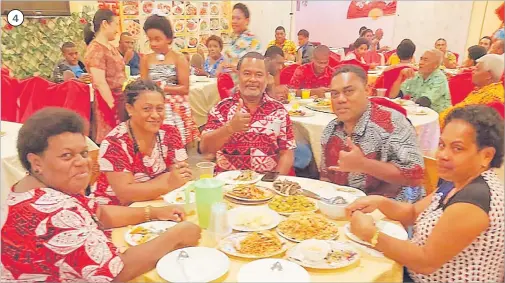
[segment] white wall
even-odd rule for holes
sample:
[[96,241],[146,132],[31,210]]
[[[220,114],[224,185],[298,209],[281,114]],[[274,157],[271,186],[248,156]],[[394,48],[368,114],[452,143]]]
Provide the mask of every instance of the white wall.
[[433,48],[435,41],[439,38],[446,38],[448,45],[448,49],[460,54],[459,63],[461,63],[466,54],[465,47],[468,34],[473,2],[471,1],[398,1],[396,18],[394,26],[394,31],[393,42],[395,42],[395,47],[403,38],[410,38],[416,45],[416,59],[426,50]]
[[376,20],[369,18],[347,19],[347,11],[351,1],[319,1],[309,0],[307,6],[301,5],[300,10],[295,12],[296,30],[305,29],[309,31],[311,41],[321,42],[326,45],[333,47],[347,47],[359,37],[358,31],[361,26],[365,26],[373,30],[380,28],[384,29],[384,37],[381,43],[382,46],[393,46],[393,36],[395,16],[389,16],[381,17]]
[[263,51],[265,51],[269,41],[275,39],[275,28],[278,26],[283,26],[286,30],[287,34],[289,34],[290,24],[290,15],[292,3],[292,0],[286,1],[233,1],[232,4],[240,2],[246,5],[249,9],[251,17],[249,28],[253,33],[257,35],[262,45]]

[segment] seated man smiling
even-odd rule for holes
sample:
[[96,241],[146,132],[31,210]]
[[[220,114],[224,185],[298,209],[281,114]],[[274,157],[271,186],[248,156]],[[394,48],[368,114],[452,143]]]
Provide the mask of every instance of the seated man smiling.
[[236,91],[232,97],[223,100],[210,111],[207,123],[202,134],[200,146],[201,153],[216,153],[217,165],[217,171],[236,170],[243,170],[248,169],[262,173],[270,171],[276,171],[285,176],[292,170],[294,159],[293,150],[296,146],[291,121],[287,111],[282,104],[269,97],[265,91],[267,82],[266,69],[263,55],[256,52],[248,52],[238,63],[239,83]]
[[297,95],[301,96],[301,89],[309,89],[311,97],[312,96],[324,97],[324,94],[328,89],[331,79],[332,70],[329,66],[329,61],[330,51],[328,47],[323,45],[320,45],[314,49],[312,62],[298,67],[295,71],[289,85],[290,88],[297,89]]
[[[368,100],[367,77],[363,69],[353,65],[344,65],[337,68],[331,82],[331,101],[333,110],[337,117],[327,125],[322,136],[321,180],[360,189],[370,195],[380,195],[405,201],[408,189],[402,187],[419,185],[423,179],[423,158],[418,147],[414,128],[402,114],[394,110],[376,104]],[[418,198],[421,192],[419,188],[415,193]]]

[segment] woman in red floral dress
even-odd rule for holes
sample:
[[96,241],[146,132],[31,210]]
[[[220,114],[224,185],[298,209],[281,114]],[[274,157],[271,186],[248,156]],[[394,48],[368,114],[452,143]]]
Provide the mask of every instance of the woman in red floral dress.
[[124,94],[126,101],[125,108],[128,114],[125,121],[120,124],[107,135],[101,144],[99,156],[99,161],[101,173],[98,178],[95,196],[101,204],[122,204],[127,205],[136,201],[153,200],[166,193],[185,184],[192,177],[186,161],[188,157],[179,131],[175,126],[163,124],[165,116],[165,104],[163,92],[155,83],[139,79],[126,87]]
[[130,248],[124,253],[119,253],[111,242],[110,235],[104,229],[136,224],[154,219],[180,221],[184,219],[184,211],[176,206],[160,208],[136,208],[100,205],[82,194],[90,180],[90,161],[85,137],[83,133],[85,128],[82,118],[75,113],[61,108],[45,108],[28,119],[19,132],[18,143],[18,151],[21,162],[28,172],[27,176],[13,186],[7,201],[9,213],[1,231],[1,282],[126,282],[154,268],[157,261],[168,252],[182,247],[196,245],[200,237],[200,227],[188,222],[182,222],[147,243]]

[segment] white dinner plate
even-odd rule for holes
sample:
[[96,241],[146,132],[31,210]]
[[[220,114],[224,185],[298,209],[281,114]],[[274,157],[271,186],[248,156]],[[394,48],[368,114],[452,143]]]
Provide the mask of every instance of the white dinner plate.
[[169,221],[150,221],[152,222],[147,222],[133,226],[125,232],[124,238],[127,243],[131,246],[135,246],[139,245],[138,240],[142,239],[142,235],[138,234],[131,234],[130,232],[134,229],[139,226],[147,229],[153,232],[153,235],[145,242],[147,242],[155,238],[165,231],[174,226],[177,225],[177,222]]
[[[306,240],[311,240],[309,239],[301,240],[295,239],[286,235],[280,231],[279,227],[277,227],[276,230],[277,233],[282,237],[288,240],[296,243],[300,243]],[[329,239],[326,240],[335,240],[340,235],[337,233]]]
[[[219,243],[219,249],[225,253],[236,257],[245,258],[256,259],[272,257],[276,256],[285,252],[288,248],[286,241],[280,238],[279,239],[282,243],[282,247],[277,251],[268,254],[260,255],[246,254],[239,252],[236,248],[237,245],[247,237],[250,232],[245,232],[243,233],[234,233],[223,239]],[[277,237],[279,236],[273,234]]]
[[227,184],[234,185],[241,185],[254,184],[260,181],[263,176],[262,174],[255,173],[252,180],[248,181],[238,181],[233,179],[237,178],[241,173],[242,172],[239,170],[235,170],[233,171],[229,171],[223,172],[214,177],[223,181]]
[[297,102],[301,105],[306,105],[314,102],[314,99],[312,98],[308,98],[310,99],[299,99],[295,101]]
[[[262,190],[265,195],[265,197],[261,199],[251,199],[239,197],[231,194],[230,193],[233,189],[234,188],[240,185],[227,185],[223,187],[224,195],[229,198],[244,202],[253,202],[251,203],[264,202],[272,199],[275,195],[276,194],[267,188],[255,185],[257,189]],[[255,184],[250,184],[253,185]]]
[[246,264],[240,268],[237,277],[237,282],[310,282],[310,276],[306,270],[300,266],[292,262],[281,259],[261,259]]
[[[276,212],[266,206],[239,206],[228,211],[228,218],[231,228],[235,230],[245,232],[249,232],[269,230],[276,227],[280,223],[281,219],[280,215]],[[241,222],[249,222],[250,224],[246,224]]]
[[[311,117],[315,115],[315,112],[313,111],[308,110],[304,109],[299,109],[305,113],[306,114],[302,116],[294,115],[290,113],[289,112],[290,117],[295,118],[302,118]],[[288,111],[290,111],[289,109]]]
[[346,267],[354,264],[358,262],[360,258],[359,252],[350,244],[352,242],[334,241],[326,241],[318,240],[327,243],[331,248],[330,252],[336,251],[347,252],[351,255],[349,258],[338,261],[333,261],[331,262],[326,259],[319,260],[315,261],[308,258],[303,251],[304,247],[303,246],[305,241],[298,244],[293,247],[287,251],[286,255],[288,260],[292,261],[304,267],[318,269],[336,269]]
[[[288,180],[300,184],[301,188],[318,194],[322,197],[326,198],[330,198],[338,196],[344,196],[348,193],[357,197],[363,197],[367,195],[364,192],[358,189],[350,187],[337,185],[332,183],[311,179],[298,177],[284,176],[279,176],[277,180]],[[272,189],[272,183],[262,183],[261,185]]]
[[[186,187],[190,186],[195,182],[191,181],[190,181],[183,186],[175,190],[174,190],[163,196],[164,201],[170,204],[175,204],[184,205],[185,203],[185,191]],[[195,203],[196,201],[196,195],[194,191],[190,191],[190,203]]]
[[[226,274],[229,270],[230,260],[224,253],[216,249],[204,247],[190,247],[173,251],[160,259],[156,266],[156,270],[162,278],[170,282],[210,282],[219,278]],[[182,251],[187,252],[188,258],[177,260],[181,252]]]
[[[401,226],[393,223],[381,220],[376,222],[376,227],[383,233],[389,236],[396,238],[400,240],[408,240],[408,234],[405,229]],[[371,244],[360,239],[350,231],[350,222],[344,226],[344,230],[347,237],[351,240],[364,245],[370,246]]]

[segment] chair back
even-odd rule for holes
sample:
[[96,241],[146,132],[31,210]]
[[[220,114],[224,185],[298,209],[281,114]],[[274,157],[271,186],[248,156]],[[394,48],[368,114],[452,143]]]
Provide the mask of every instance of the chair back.
[[394,102],[383,97],[370,97],[370,101],[372,101],[372,102],[380,105],[386,107],[393,109],[399,112],[405,116],[406,118],[407,116],[407,110],[400,105],[395,103]]
[[280,84],[283,85],[289,85],[290,82],[292,77],[293,77],[295,70],[301,65],[295,64],[283,68],[280,72]]
[[453,51],[450,52],[454,54],[456,58],[456,62],[460,61],[459,60],[460,55],[458,53],[454,52],[451,52]]
[[355,59],[351,59],[349,60],[343,60],[339,62],[337,66],[346,65],[355,65],[360,67],[366,72],[364,73],[368,73],[369,67],[369,65],[361,63],[361,62]]
[[226,73],[222,73],[218,75],[217,80],[217,86],[218,90],[221,100],[222,100],[231,96],[231,91],[234,87],[234,83],[232,78],[230,74]]
[[394,50],[387,51],[383,53],[385,61],[387,62],[391,56],[395,53],[396,53],[397,50],[396,49],[392,49]]
[[335,53],[331,51],[330,50],[329,64],[330,68],[335,68],[339,63],[341,59],[341,57],[340,55]]
[[432,192],[436,190],[438,183],[439,180],[437,163],[435,158],[429,155],[424,155],[424,162],[425,166],[424,175],[424,180],[423,184],[427,195],[431,194]]
[[463,72],[448,79],[448,83],[450,92],[452,106],[464,100],[468,95],[474,88],[474,85],[472,81],[472,72]]
[[503,103],[499,101],[493,101],[495,102],[488,103],[487,106],[488,106],[495,109],[501,116],[503,119],[505,116],[505,107]]
[[1,120],[4,121],[17,122],[18,108],[19,108],[17,102],[19,92],[18,89],[19,81],[16,79],[10,76],[8,69],[2,67],[1,74]]
[[412,68],[409,66],[399,66],[387,70],[382,73],[377,79],[375,83],[375,88],[383,88],[387,89],[385,96],[389,98],[390,91],[394,83],[398,78],[400,74],[401,70],[405,69],[406,68]]

